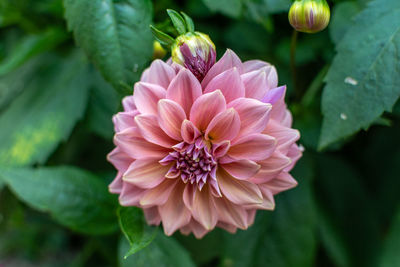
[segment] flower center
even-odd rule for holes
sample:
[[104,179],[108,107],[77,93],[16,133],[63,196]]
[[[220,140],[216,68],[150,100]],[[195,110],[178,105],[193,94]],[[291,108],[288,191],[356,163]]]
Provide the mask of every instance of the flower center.
[[198,138],[194,144],[190,144],[183,142],[178,144],[173,147],[174,151],[169,153],[170,154],[160,161],[160,164],[165,165],[174,163],[166,175],[167,178],[176,178],[180,176],[184,183],[197,184],[198,188],[201,190],[205,184],[209,181],[212,185],[216,184],[216,178],[217,162],[210,149],[203,140],[202,138]]

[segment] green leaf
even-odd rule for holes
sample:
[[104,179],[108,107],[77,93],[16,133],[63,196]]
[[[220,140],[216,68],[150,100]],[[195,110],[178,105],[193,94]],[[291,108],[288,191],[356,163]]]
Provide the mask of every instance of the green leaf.
[[35,73],[35,77],[26,84],[23,93],[11,104],[7,110],[0,115],[0,129],[8,129],[0,131],[0,165],[15,166],[27,166],[36,163],[44,163],[60,142],[66,139],[70,134],[75,124],[83,115],[87,103],[88,89],[88,84],[87,80],[88,74],[87,64],[80,53],[69,54],[70,59],[60,64],[60,59],[51,55],[47,55],[48,59],[51,64],[45,65],[47,67],[39,70]]
[[400,242],[400,211],[399,209],[393,221],[392,225],[388,234],[385,240],[379,266],[382,267],[395,267],[400,266],[400,256],[399,252]]
[[125,254],[124,259],[131,255],[145,248],[152,242],[155,237],[157,233],[157,227],[153,227],[148,225],[144,219],[144,215],[142,210],[136,207],[120,207],[118,210],[119,224],[122,231],[129,242],[130,246],[129,251]]
[[361,129],[365,129],[386,111],[390,111],[400,95],[400,72],[400,56],[398,52],[400,48],[400,2],[396,0],[375,0],[369,4],[365,10],[360,13],[337,47],[337,54],[328,73],[322,99],[322,110],[324,117],[323,125],[318,148],[322,149],[333,143],[353,134]]
[[88,56],[100,71],[107,81],[122,92],[126,92],[130,91],[133,84],[140,76],[141,72],[151,59],[153,50],[151,33],[149,27],[152,17],[152,5],[150,0],[121,0],[117,1],[109,0],[64,0],[65,14],[68,24],[68,28],[74,32],[74,36],[77,44],[83,48]]
[[179,13],[174,10],[170,9],[167,9],[167,12],[175,28],[178,32],[180,35],[185,33],[186,31],[186,24],[184,19]]
[[193,267],[195,266],[188,253],[174,238],[170,237],[166,237],[163,233],[159,233],[152,243],[147,247],[131,256],[125,259],[124,260],[124,255],[129,248],[129,244],[124,237],[121,239],[119,249],[119,258],[121,267],[145,267],[149,266],[166,267]]
[[16,195],[30,206],[42,212],[49,212],[53,218],[61,224],[81,233],[92,234],[104,234],[114,232],[118,227],[115,214],[116,202],[107,189],[107,185],[91,173],[74,167],[61,166],[59,167],[44,167],[35,169],[25,168],[21,168],[9,169],[4,167],[0,168],[0,175],[5,182]]
[[334,43],[337,44],[339,43],[347,31],[351,26],[353,24],[355,15],[361,11],[361,5],[357,2],[352,2],[345,2],[339,3],[334,6],[332,13],[332,17],[331,21],[329,25],[329,30],[330,36]]
[[104,80],[96,70],[92,70],[92,82],[90,94],[87,114],[88,118],[87,123],[88,127],[95,133],[104,138],[108,140],[111,140],[114,134],[114,126],[112,122],[112,116],[117,113],[117,110],[121,102],[120,98],[117,92],[107,83]]
[[204,4],[213,12],[219,12],[227,16],[231,17],[236,18],[240,16],[242,12],[242,0],[217,0],[219,1],[211,0],[203,0]]
[[365,180],[353,166],[339,158],[324,155],[318,158],[318,170],[316,182],[316,196],[318,205],[319,217],[319,228],[323,244],[328,254],[338,266],[377,266],[373,260],[378,250],[379,236],[378,217],[375,208],[374,210],[375,199],[371,199],[362,181]]
[[193,21],[186,13],[182,12],[181,13],[185,20],[188,33],[189,32],[194,32],[195,30],[194,22]]
[[49,50],[53,48],[65,40],[68,36],[66,32],[61,29],[57,28],[52,28],[44,32],[36,35],[28,35],[21,40],[13,49],[9,55],[0,64],[0,76],[8,73],[14,70],[31,58],[45,51]]
[[249,19],[261,24],[268,30],[273,30],[273,27],[270,15],[284,12],[288,12],[291,4],[291,0],[243,0],[246,10],[246,14]]
[[175,42],[175,41],[172,37],[168,35],[154,27],[155,26],[150,25],[150,30],[151,28],[152,33],[156,40],[160,42],[162,44],[169,47],[170,46]]
[[226,266],[247,266],[251,267],[264,266],[272,266],[276,267],[285,266],[312,266],[314,260],[316,244],[315,232],[316,220],[314,205],[311,189],[312,166],[308,158],[304,158],[298,164],[293,172],[294,177],[299,181],[298,187],[287,192],[283,193],[276,198],[276,210],[271,212],[267,211],[258,211],[256,218],[255,224],[245,231],[240,231],[234,235],[226,234],[225,243],[225,254],[223,258],[223,263]]

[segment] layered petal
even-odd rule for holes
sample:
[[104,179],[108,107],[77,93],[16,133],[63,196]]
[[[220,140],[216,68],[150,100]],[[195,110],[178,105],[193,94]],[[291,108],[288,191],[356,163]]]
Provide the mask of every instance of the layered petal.
[[205,131],[211,120],[217,115],[222,112],[226,109],[226,102],[224,96],[220,90],[216,90],[210,93],[207,93],[198,98],[193,104],[190,114],[190,119],[196,126],[200,131]]
[[283,126],[275,121],[271,121],[268,125],[264,131],[264,133],[265,133],[276,138],[277,142],[277,148],[281,153],[286,154],[287,154],[292,145],[300,138],[300,134],[299,131],[294,129]]
[[150,68],[143,72],[141,79],[141,81],[158,85],[166,89],[176,75],[175,70],[169,65],[161,60],[157,59],[153,61],[153,62],[150,66]]
[[271,194],[277,194],[283,191],[293,188],[298,184],[297,182],[289,173],[285,172],[281,172],[276,178],[269,181],[263,184],[273,193]]
[[160,159],[164,157],[169,153],[171,149],[152,143],[147,141],[139,135],[137,133],[138,130],[135,131],[135,129],[129,128],[115,135],[114,140],[117,146],[121,148],[127,155],[134,159],[145,158],[156,158]]
[[243,205],[256,204],[262,203],[263,200],[262,195],[257,185],[253,183],[236,179],[223,170],[218,170],[217,176],[219,185],[222,192],[224,196],[232,202],[239,205]]
[[181,106],[188,116],[189,116],[191,108],[196,99],[202,95],[202,89],[200,84],[196,77],[187,69],[181,69],[177,75],[172,81],[168,87],[166,95],[166,98],[174,101],[181,105]]
[[276,151],[268,158],[264,160],[258,162],[261,166],[261,167],[258,173],[253,177],[252,177],[250,181],[257,184],[264,183],[269,181],[273,179],[281,172],[287,167],[291,164],[291,159],[278,151]]
[[215,198],[214,200],[218,215],[219,220],[225,223],[233,225],[241,229],[246,229],[247,227],[247,214],[245,210],[242,206],[236,205],[224,198]]
[[164,166],[160,164],[157,159],[138,159],[133,162],[123,176],[123,180],[127,182],[137,186],[141,188],[152,188],[160,184],[165,178],[165,176],[171,166]]
[[186,207],[183,201],[183,197],[182,197],[184,186],[182,183],[178,183],[174,191],[169,197],[167,201],[164,205],[158,206],[158,210],[161,217],[165,234],[169,236],[173,234],[175,231],[189,223],[191,218],[191,212]]
[[261,166],[253,161],[246,159],[240,159],[242,160],[238,160],[227,163],[222,163],[221,166],[225,171],[235,178],[241,180],[246,180],[252,177],[258,172],[261,167]]
[[157,104],[160,99],[165,98],[166,94],[165,89],[158,85],[142,82],[136,83],[133,97],[138,111],[142,114],[148,114],[157,115]]
[[181,131],[181,127],[182,123],[186,118],[185,112],[180,105],[173,101],[167,99],[163,99],[158,102],[158,121],[160,126],[164,131],[168,135],[172,138],[176,140],[181,141],[182,140]]
[[232,51],[232,50],[228,49],[227,50],[220,60],[213,65],[206,75],[202,81],[201,87],[206,88],[208,84],[214,77],[227,70],[236,67],[241,74],[242,70],[242,65],[241,61],[237,55]]
[[214,143],[218,143],[227,140],[231,140],[236,137],[240,129],[241,124],[239,116],[237,112],[232,107],[218,114],[209,124],[205,133],[206,138],[214,142]]
[[212,92],[216,90],[221,90],[221,91],[225,98],[227,103],[228,103],[238,98],[245,96],[245,89],[244,85],[240,76],[239,70],[235,67],[231,69],[229,69],[213,78],[208,84],[204,91],[206,93]]
[[276,69],[272,66],[267,66],[260,69],[255,70],[241,75],[242,80],[245,86],[245,97],[261,100],[266,96],[271,89],[276,87],[277,83],[277,78]]
[[264,134],[249,134],[251,135],[246,135],[240,138],[235,140],[235,141],[231,146],[228,152],[229,156],[236,159],[247,159],[257,161],[263,160],[271,156],[271,155],[275,150],[277,141],[274,137]]
[[176,185],[178,181],[178,179],[165,179],[162,183],[155,187],[146,191],[140,199],[140,205],[144,207],[155,206],[157,206],[165,204],[169,197],[171,193],[175,188]]
[[233,108],[237,111],[240,117],[241,124],[240,128],[240,132],[239,136],[243,136],[247,134],[258,133],[262,132],[266,127],[269,121],[269,117],[270,111],[272,107],[270,104],[264,103],[254,99],[246,98],[239,98],[229,104],[228,107]]
[[214,228],[217,222],[218,218],[213,198],[209,189],[208,186],[205,186],[202,191],[198,190],[195,192],[193,201],[191,209],[193,216],[205,229],[210,230]]
[[157,116],[151,115],[140,115],[135,117],[135,121],[144,139],[150,142],[167,148],[171,148],[172,146],[176,144],[176,140],[174,140],[170,137],[163,131],[161,130],[159,125]]

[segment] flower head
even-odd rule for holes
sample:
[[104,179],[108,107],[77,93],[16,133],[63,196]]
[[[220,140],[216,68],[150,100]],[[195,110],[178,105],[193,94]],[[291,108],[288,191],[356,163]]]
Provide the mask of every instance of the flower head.
[[216,56],[215,45],[211,40],[208,35],[198,32],[189,32],[184,34],[177,37],[174,44],[172,46],[172,61],[185,67],[191,71],[200,81],[202,80],[209,70],[214,64],[216,60]]
[[119,170],[117,176],[109,187],[111,192],[118,194],[121,205],[142,207],[148,224],[157,225],[162,223],[165,232],[168,236],[179,230],[185,234],[192,233],[199,238],[215,227],[220,227],[234,233],[237,228],[245,229],[254,222],[256,210],[261,209],[270,210],[274,209],[274,195],[295,186],[296,182],[289,173],[297,160],[301,157],[302,151],[295,143],[299,137],[299,132],[291,128],[292,118],[284,103],[285,87],[277,87],[277,74],[275,68],[266,62],[255,60],[243,62],[231,50],[227,50],[223,57],[211,67],[200,83],[192,72],[178,64],[155,60],[143,74],[140,81],[136,83],[133,96],[126,97],[123,101],[124,110],[113,117],[116,132],[114,140],[116,147],[108,156],[109,161]]
[[315,33],[321,31],[326,28],[329,23],[330,17],[330,10],[328,5],[325,0],[296,0],[292,5],[289,12],[289,22],[297,31],[309,33]]

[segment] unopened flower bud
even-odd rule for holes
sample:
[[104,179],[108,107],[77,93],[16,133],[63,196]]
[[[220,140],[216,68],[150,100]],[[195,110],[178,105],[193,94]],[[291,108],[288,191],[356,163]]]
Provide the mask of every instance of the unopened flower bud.
[[156,41],[154,41],[153,44],[153,60],[156,59],[161,59],[166,55],[167,51],[161,46],[160,42]]
[[184,34],[177,37],[174,44],[172,46],[172,61],[181,65],[188,69],[197,77],[199,81],[203,81],[202,80],[209,70],[214,64],[216,60],[216,56],[215,45],[211,40],[208,35],[198,32],[188,32]]
[[292,5],[289,12],[289,22],[297,31],[309,33],[315,33],[321,31],[326,28],[329,23],[330,17],[330,11],[329,6],[325,0],[296,0]]

